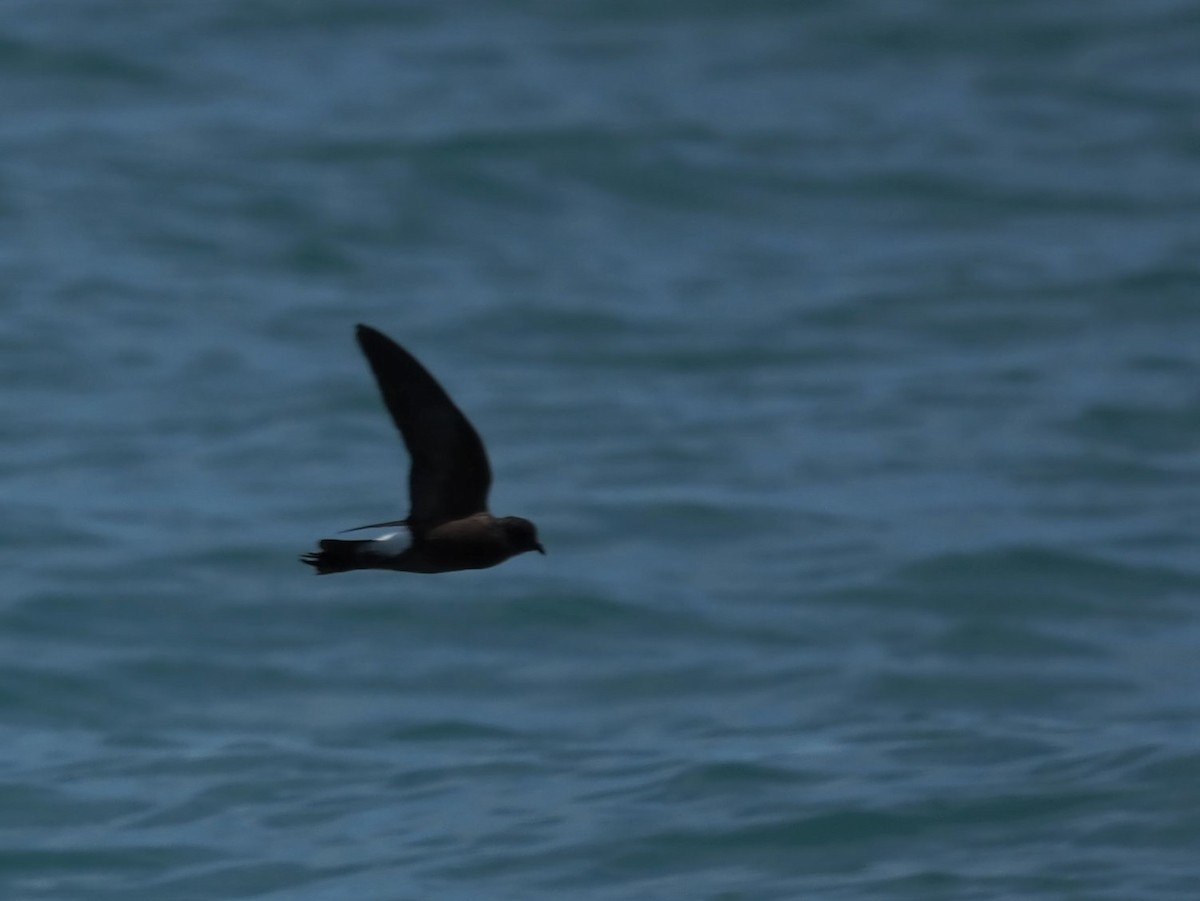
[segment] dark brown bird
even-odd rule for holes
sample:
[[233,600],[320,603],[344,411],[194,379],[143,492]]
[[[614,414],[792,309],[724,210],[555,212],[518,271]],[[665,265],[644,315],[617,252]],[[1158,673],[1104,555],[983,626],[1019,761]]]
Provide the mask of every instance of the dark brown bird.
[[412,355],[382,333],[360,323],[356,331],[357,340],[370,365],[385,404],[412,458],[409,476],[410,512],[404,520],[372,524],[345,531],[396,526],[396,530],[377,539],[359,540],[324,539],[319,542],[320,551],[303,554],[299,559],[324,574],[360,569],[383,569],[419,573],[435,573],[492,567],[517,554],[535,550],[544,554],[533,522],[519,517],[493,517],[486,506],[492,476],[485,448],[476,430],[429,372]]

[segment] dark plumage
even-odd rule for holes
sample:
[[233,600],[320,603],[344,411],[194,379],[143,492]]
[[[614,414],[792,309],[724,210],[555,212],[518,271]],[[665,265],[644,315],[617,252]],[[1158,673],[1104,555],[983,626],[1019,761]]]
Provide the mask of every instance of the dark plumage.
[[405,519],[356,528],[398,527],[383,538],[364,540],[322,539],[319,551],[303,554],[300,559],[321,574],[371,568],[423,573],[434,573],[491,567],[519,553],[535,550],[544,554],[533,523],[519,517],[493,517],[486,508],[492,473],[480,435],[429,372],[412,355],[382,333],[360,323],[355,334],[373,372],[385,404],[412,458],[409,476],[410,512]]

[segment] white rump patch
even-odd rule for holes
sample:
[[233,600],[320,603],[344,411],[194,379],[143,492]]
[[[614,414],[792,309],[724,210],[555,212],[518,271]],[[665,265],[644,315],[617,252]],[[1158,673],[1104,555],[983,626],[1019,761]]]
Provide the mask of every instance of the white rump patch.
[[389,557],[398,556],[407,550],[412,546],[412,537],[407,527],[389,527],[377,537],[369,539],[358,539],[367,542],[358,546],[358,553],[372,556]]

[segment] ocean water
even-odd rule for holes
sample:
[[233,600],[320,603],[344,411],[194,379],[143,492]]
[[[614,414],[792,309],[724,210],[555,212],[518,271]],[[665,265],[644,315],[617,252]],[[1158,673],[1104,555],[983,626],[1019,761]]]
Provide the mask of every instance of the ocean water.
[[[618,2],[20,2],[0,7],[0,486],[0,897],[17,901],[425,901],[870,899],[1192,901],[1200,890],[1200,60],[1200,13],[1176,0]],[[360,320],[394,335],[437,373],[487,439],[496,476],[492,509],[535,519],[548,549],[491,570],[434,577],[372,572],[316,578],[295,558],[338,529],[404,514],[406,460],[351,335]]]

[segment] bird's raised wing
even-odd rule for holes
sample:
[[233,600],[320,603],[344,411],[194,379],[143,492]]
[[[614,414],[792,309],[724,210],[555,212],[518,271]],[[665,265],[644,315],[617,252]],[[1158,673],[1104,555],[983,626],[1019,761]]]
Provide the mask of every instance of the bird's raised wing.
[[491,473],[484,445],[475,429],[429,372],[409,353],[382,333],[360,323],[356,331],[357,340],[370,365],[391,418],[400,432],[411,458],[409,478],[410,510],[407,521],[417,534],[444,522],[486,510]]

